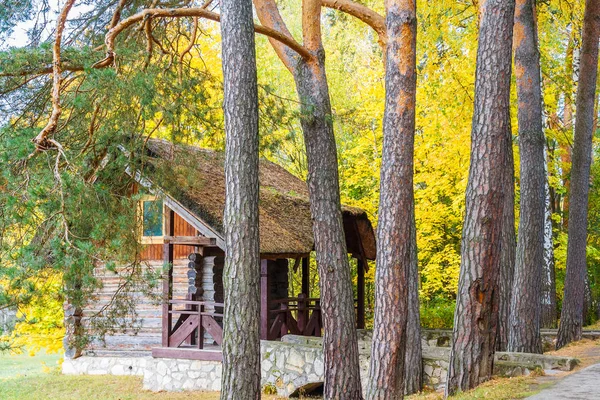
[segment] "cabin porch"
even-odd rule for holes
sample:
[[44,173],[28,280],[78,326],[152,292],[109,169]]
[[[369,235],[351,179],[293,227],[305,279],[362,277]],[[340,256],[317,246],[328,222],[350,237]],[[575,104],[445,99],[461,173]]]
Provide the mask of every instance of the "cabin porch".
[[[222,361],[221,345],[223,338],[222,265],[224,258],[224,252],[216,246],[214,240],[201,236],[185,237],[171,236],[172,228],[169,223],[174,216],[172,211],[165,207],[166,219],[163,251],[164,263],[171,266],[163,281],[162,328],[161,346],[152,348],[152,356],[158,358],[171,358],[216,361]],[[319,298],[309,297],[310,271],[310,254],[278,255],[262,254],[260,269],[261,312],[260,329],[261,340],[278,340],[285,335],[289,334],[318,337],[322,336],[322,318]],[[192,246],[195,250],[188,257],[187,283],[188,287],[187,294],[183,297],[180,291],[174,294],[173,263],[175,246]],[[356,325],[359,330],[365,327],[365,294],[364,281],[366,258],[359,255],[357,259],[358,273],[356,307]],[[296,297],[289,297],[288,276],[288,259],[296,259],[294,269],[301,269],[301,290]],[[215,269],[215,260],[220,260],[220,266]]]

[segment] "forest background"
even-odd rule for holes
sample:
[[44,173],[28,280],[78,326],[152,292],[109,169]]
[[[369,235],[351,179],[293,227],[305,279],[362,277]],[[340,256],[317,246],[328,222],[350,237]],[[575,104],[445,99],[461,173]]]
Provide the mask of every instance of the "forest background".
[[[448,328],[452,326],[460,262],[460,245],[468,171],[477,43],[477,1],[434,2],[422,0],[417,2],[418,24],[417,68],[418,74],[415,149],[415,200],[422,325],[429,328]],[[225,145],[222,110],[222,78],[220,32],[217,23],[199,19],[194,45],[183,39],[156,46],[153,63],[144,65],[145,77],[137,73],[135,66],[122,67],[117,78],[112,71],[92,71],[84,86],[65,91],[63,102],[74,109],[85,110],[80,126],[93,126],[98,97],[109,106],[97,128],[98,142],[110,146],[132,133],[223,150]],[[323,9],[322,26],[339,161],[342,202],[364,208],[373,222],[377,221],[384,93],[383,55],[376,33],[362,22],[335,10]],[[577,58],[583,14],[583,1],[545,0],[537,2],[543,88],[543,99],[553,231],[558,308],[562,298],[566,258],[570,156],[577,75]],[[257,35],[257,59],[261,106],[261,156],[280,164],[299,177],[306,179],[306,162],[294,82],[264,36]],[[10,305],[17,296],[23,300],[15,330],[4,343],[14,349],[26,344],[60,350],[63,325],[62,305],[65,293],[60,283],[70,269],[44,269],[42,276],[7,267],[0,275],[0,284],[7,288],[0,303]],[[17,223],[35,225],[10,198],[10,189],[23,183],[14,177],[14,160],[32,150],[30,140],[44,121],[44,113],[26,130],[27,109],[17,107],[13,97],[0,96],[0,113],[11,120],[0,128],[0,180],[3,230],[2,255],[13,260],[31,259],[26,251],[16,253],[6,233],[13,229],[18,207],[23,219]],[[594,162],[592,170],[588,248],[588,283],[586,324],[594,323],[600,313],[600,166]],[[45,211],[40,203],[55,184],[53,168],[41,162],[31,170],[39,192],[28,195],[36,215],[52,213],[50,204]],[[279,0],[280,10],[295,38],[301,36],[299,1]],[[0,65],[6,69],[35,62],[25,50],[4,48],[0,55]],[[80,225],[80,230],[95,229],[96,240],[129,229],[126,217],[114,221],[118,227],[89,228]],[[367,326],[373,323],[374,263],[367,274]],[[66,250],[56,262],[83,268],[77,258],[97,251],[76,243],[81,255],[74,256]],[[517,140],[516,95],[513,76],[512,122],[515,165],[519,163]],[[164,37],[169,38],[169,31],[191,31],[191,21],[179,19],[163,27]],[[134,39],[132,46],[119,49],[124,58],[145,64]],[[101,206],[104,213],[123,214],[124,200]],[[62,182],[88,201],[85,189],[65,175]],[[104,252],[126,251],[134,245],[113,242]],[[174,68],[168,54],[170,48],[186,55]],[[383,15],[383,2],[368,0],[362,2]],[[516,211],[518,228],[519,176],[516,167]],[[33,57],[47,59],[51,49],[48,45]],[[76,143],[77,122],[70,132],[62,133]],[[70,54],[67,49],[66,58],[94,58],[89,54]],[[300,286],[299,277],[292,272],[292,289]],[[312,294],[318,296],[318,281],[312,281]],[[93,94],[84,91],[86,83],[95,87]],[[43,94],[45,83],[39,81],[37,88]],[[138,113],[133,104],[141,110],[137,123],[132,122]],[[598,145],[594,145],[594,161],[598,156]],[[62,203],[74,208],[75,200]],[[9,150],[23,148],[19,155]],[[54,198],[53,208],[61,203]],[[114,165],[109,172],[118,173]]]

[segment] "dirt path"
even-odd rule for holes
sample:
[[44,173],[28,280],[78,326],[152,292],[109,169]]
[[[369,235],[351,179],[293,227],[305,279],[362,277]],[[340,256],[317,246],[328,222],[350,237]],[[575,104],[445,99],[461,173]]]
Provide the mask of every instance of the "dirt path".
[[557,351],[550,352],[545,354],[553,355],[566,356],[578,358],[581,363],[577,368],[570,372],[559,372],[555,374],[548,375],[537,378],[534,385],[551,386],[543,390],[536,395],[528,398],[534,400],[583,399],[583,400],[600,398],[600,344],[598,341],[586,340],[581,341]]
[[600,395],[600,364],[595,364],[571,374],[559,381],[549,388],[543,390],[537,394],[528,398],[532,400],[558,400],[569,399],[578,400],[597,399]]

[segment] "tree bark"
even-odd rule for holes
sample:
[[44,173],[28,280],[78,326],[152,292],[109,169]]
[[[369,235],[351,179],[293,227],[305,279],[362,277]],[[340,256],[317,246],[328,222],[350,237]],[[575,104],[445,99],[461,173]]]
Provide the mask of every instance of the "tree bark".
[[593,315],[595,314],[593,310],[593,301],[589,276],[586,269],[584,288],[584,300],[582,322],[583,320],[583,325],[587,325],[592,323]]
[[423,366],[422,353],[421,332],[419,290],[419,278],[416,237],[416,225],[413,212],[412,218],[411,259],[408,274],[408,300],[407,343],[405,357],[404,386],[404,394],[408,395],[422,391],[423,375]]
[[595,95],[597,79],[598,55],[598,43],[600,31],[600,0],[587,0],[585,9],[581,57],[581,63],[576,102],[576,117],[570,185],[571,189],[569,200],[570,205],[568,225],[568,235],[567,258],[564,297],[556,347],[560,348],[571,342],[581,338],[583,318],[583,308],[585,284],[585,277],[587,273],[586,254],[590,168],[591,164]]
[[506,351],[508,347],[510,305],[513,286],[514,271],[516,250],[515,213],[515,192],[514,169],[514,159],[512,143],[507,150],[506,173],[504,177],[505,181],[505,196],[503,204],[503,216],[501,240],[500,272],[498,286],[499,290],[498,295],[498,319],[497,340],[496,349],[499,351]]
[[542,328],[556,328],[557,320],[557,310],[556,287],[555,272],[554,249],[552,213],[552,207],[549,184],[547,177],[548,168],[547,167],[547,158],[545,155],[545,163],[544,165],[546,178],[545,181],[545,212],[544,235],[544,247],[543,280],[541,302],[541,309],[540,324]]
[[297,88],[301,102],[301,123],[303,130],[308,162],[308,185],[317,263],[320,280],[321,306],[324,331],[323,347],[325,362],[325,390],[324,397],[328,399],[362,399],[362,391],[360,381],[357,338],[353,292],[342,218],[336,145],[333,130],[330,100],[324,66],[324,51],[320,49],[317,62],[300,61],[295,76]]
[[[320,280],[321,304],[324,332],[323,348],[325,365],[324,397],[328,399],[362,399],[353,292],[342,217],[336,145],[333,128],[332,113],[327,78],[325,71],[325,55],[321,40],[320,22],[321,2],[316,0],[304,0],[302,10],[303,45],[312,55],[308,58],[301,58],[274,40],[270,41],[279,57],[293,75],[301,105],[301,121],[306,149],[308,173],[307,179],[318,269]],[[262,24],[291,36],[273,0],[255,0],[256,13]]]
[[466,192],[466,210],[463,228],[458,296],[455,314],[453,339],[446,390],[446,395],[471,389],[492,376],[498,317],[498,279],[500,263],[500,248],[503,218],[507,153],[511,144],[510,111],[510,90],[514,0],[488,0],[480,3],[480,22],[477,61],[469,179]]
[[[565,87],[564,94],[563,129],[567,141],[562,140],[559,144],[561,164],[561,177],[565,193],[570,193],[570,170],[572,161],[571,156],[572,149],[570,141],[573,139],[573,86],[575,82],[574,64],[575,30],[571,26],[571,31],[569,35],[565,61],[565,73],[567,80]],[[568,230],[568,222],[569,200],[568,195],[565,195],[562,200],[561,214],[562,216],[562,226],[563,230]],[[572,78],[572,81],[568,80]]]
[[221,0],[221,23],[224,84],[224,106],[226,137],[226,157],[225,164],[226,186],[226,201],[224,215],[224,224],[226,251],[223,279],[224,283],[223,369],[221,399],[260,399],[260,345],[259,332],[260,310],[260,288],[259,283],[260,265],[258,205],[259,201],[258,138],[258,101],[253,14],[251,0]]
[[544,155],[545,139],[543,130],[540,55],[538,45],[535,0],[517,0],[515,11],[514,41],[515,51],[515,68],[518,102],[518,121],[520,160],[520,210],[519,229],[511,303],[508,352],[542,353],[542,343],[540,333],[541,293],[543,279],[545,202],[545,159]]
[[400,399],[404,391],[404,368],[407,333],[409,290],[415,290],[409,279],[415,260],[416,247],[414,223],[413,162],[415,119],[416,85],[416,3],[411,0],[388,0],[386,4],[388,41],[386,59],[386,100],[383,126],[384,138],[381,168],[381,180],[378,227],[377,232],[377,258],[374,326],[369,381],[367,395],[368,399]]

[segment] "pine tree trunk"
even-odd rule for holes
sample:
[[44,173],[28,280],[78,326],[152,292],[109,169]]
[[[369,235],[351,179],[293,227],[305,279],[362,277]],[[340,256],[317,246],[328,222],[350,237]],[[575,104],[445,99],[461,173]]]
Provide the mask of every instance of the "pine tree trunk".
[[583,316],[582,318],[583,322],[582,326],[586,325],[591,324],[594,314],[593,309],[593,302],[590,283],[589,276],[586,270],[584,288],[584,297]]
[[416,248],[414,222],[413,164],[416,88],[416,10],[414,0],[391,0],[386,2],[388,38],[386,60],[386,100],[383,127],[384,137],[381,167],[381,180],[378,227],[377,232],[377,258],[374,326],[369,381],[367,395],[368,399],[399,399],[404,392],[404,369],[409,301],[409,291],[415,289],[409,280],[415,259]]
[[[277,41],[271,40],[271,44],[284,64],[293,75],[301,105],[301,120],[307,156],[308,175],[307,179],[309,194],[317,263],[320,278],[321,304],[324,332],[323,348],[325,363],[325,399],[362,399],[353,292],[342,217],[336,144],[333,129],[332,114],[327,79],[325,71],[325,56],[320,35],[320,17],[321,3],[317,0],[303,0],[302,9],[304,46],[313,56],[309,59],[303,59]],[[262,24],[276,29],[286,35],[291,36],[273,0],[255,0],[256,12]]]
[[515,215],[515,192],[514,169],[514,159],[512,143],[507,150],[506,173],[504,177],[505,181],[505,195],[503,207],[503,215],[501,245],[500,268],[498,286],[499,290],[498,295],[498,324],[496,349],[499,351],[506,351],[508,346],[510,307],[511,297],[513,286],[514,271],[516,248]]
[[540,55],[538,47],[535,0],[517,0],[515,11],[515,68],[518,102],[518,123],[520,158],[520,214],[515,269],[511,301],[508,352],[542,353],[542,343],[540,333],[541,293],[543,279],[544,243],[545,193],[545,160],[544,155],[545,139],[543,130],[541,84]]
[[477,61],[469,179],[466,192],[466,207],[461,250],[461,264],[457,302],[455,314],[453,339],[446,390],[446,395],[471,389],[492,376],[498,317],[498,280],[500,264],[500,248],[503,218],[508,152],[511,145],[510,110],[510,88],[514,0],[490,0],[480,3],[480,22]]
[[567,258],[564,296],[557,340],[557,348],[561,348],[572,341],[579,340],[582,332],[585,279],[587,272],[586,253],[590,168],[591,163],[595,94],[597,79],[598,57],[598,43],[600,31],[600,0],[587,0],[584,19],[581,58],[581,63],[576,103],[576,119],[572,159],[572,163],[570,184],[568,234]]
[[544,247],[543,280],[541,302],[541,311],[540,324],[542,328],[556,328],[557,320],[557,307],[556,290],[555,273],[554,250],[552,212],[552,207],[550,195],[550,190],[547,175],[548,170],[547,165],[547,158],[545,154],[545,163],[544,165],[546,178],[545,181],[545,212],[544,235]]
[[421,339],[420,305],[419,300],[419,277],[417,251],[416,236],[416,229],[413,212],[412,220],[411,259],[410,268],[408,272],[408,309],[407,332],[407,343],[405,357],[404,386],[404,394],[408,395],[422,391],[423,375],[422,344]]
[[260,399],[260,345],[259,332],[260,310],[260,288],[259,284],[260,264],[258,209],[259,196],[258,165],[258,102],[253,13],[251,0],[221,0],[221,13],[222,53],[224,78],[224,107],[226,138],[226,158],[225,162],[226,194],[224,225],[226,252],[223,280],[224,286],[223,369],[221,399]]
[[[562,140],[559,144],[561,164],[561,178],[565,193],[570,193],[570,171],[572,160],[570,142],[573,136],[573,87],[575,83],[574,62],[574,50],[575,34],[576,30],[571,27],[571,32],[569,35],[565,61],[565,74],[568,79],[573,78],[573,82],[569,82],[565,85],[566,89],[564,93],[563,128],[567,141]],[[562,200],[561,210],[562,218],[562,229],[567,231],[568,227],[569,198],[566,194]]]
[[300,61],[295,74],[297,88],[301,102],[301,123],[304,135],[308,165],[308,184],[317,262],[320,280],[321,305],[324,331],[323,347],[325,362],[325,399],[362,399],[362,391],[360,381],[357,338],[353,292],[342,218],[336,145],[333,130],[330,100],[324,66],[324,53],[321,49],[317,62]]

